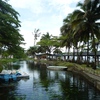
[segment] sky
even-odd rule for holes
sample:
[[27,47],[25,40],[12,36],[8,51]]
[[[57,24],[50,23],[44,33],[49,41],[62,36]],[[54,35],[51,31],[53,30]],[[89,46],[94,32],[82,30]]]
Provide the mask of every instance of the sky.
[[[8,3],[20,14],[19,19],[21,22],[21,27],[19,28],[20,30],[20,34],[22,34],[25,41],[23,42],[27,43],[21,47],[23,47],[27,50],[30,46],[34,46],[34,31],[35,29],[39,29],[41,33],[40,37],[41,36],[46,33],[49,32],[49,34],[55,36],[59,36],[60,34],[60,28],[63,24],[63,19],[67,17],[68,14],[73,12],[73,11],[78,8],[76,6],[79,1],[83,2],[82,1],[84,0],[9,0]],[[37,41],[39,41],[38,39]]]

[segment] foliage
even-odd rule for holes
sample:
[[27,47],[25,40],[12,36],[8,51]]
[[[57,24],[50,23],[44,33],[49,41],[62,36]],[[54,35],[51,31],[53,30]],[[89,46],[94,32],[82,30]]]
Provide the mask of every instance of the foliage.
[[[65,47],[69,49],[70,52],[70,48],[73,47],[77,49],[77,54],[78,54],[79,49],[83,49],[79,51],[81,51],[84,49],[82,48],[81,48],[83,44],[86,46],[87,46],[87,57],[89,53],[89,50],[93,50],[93,51],[95,55],[95,66],[96,64],[96,53],[97,49],[96,44],[98,42],[95,42],[100,40],[100,21],[99,23],[100,17],[100,1],[98,0],[88,0],[87,2],[83,3],[83,4],[79,2],[79,3],[76,5],[80,7],[80,9],[76,10],[67,16],[63,21],[63,26],[61,28],[61,36],[63,37],[62,42],[62,46],[67,46]],[[88,42],[92,41],[91,44]],[[88,63],[88,58],[87,61]]]
[[20,46],[20,44],[23,44],[24,39],[20,33],[19,32],[19,28],[21,25],[20,26],[20,21],[18,19],[19,13],[12,8],[12,6],[7,3],[8,2],[4,0],[0,0],[0,48],[3,49],[5,48],[5,50],[9,50],[9,53],[15,52],[17,48],[18,49]]
[[[49,53],[54,52],[52,51],[57,51],[59,48],[59,52],[60,50],[59,46],[60,48],[60,42],[58,37],[54,36],[50,36],[48,32],[46,33],[48,34],[43,34],[43,37],[42,35],[41,39],[37,44],[41,46],[42,47],[44,47],[45,51],[45,53]],[[57,50],[56,50],[56,49],[57,49]]]
[[37,46],[32,46],[34,47],[30,47],[27,51],[27,55],[29,56],[33,56],[33,58],[36,53],[38,48]]
[[51,38],[52,38],[48,32],[46,33],[48,34],[43,34],[43,37],[42,35],[41,40],[36,44],[39,45],[45,48],[45,53],[49,53],[47,52],[51,53],[52,45],[52,43]]

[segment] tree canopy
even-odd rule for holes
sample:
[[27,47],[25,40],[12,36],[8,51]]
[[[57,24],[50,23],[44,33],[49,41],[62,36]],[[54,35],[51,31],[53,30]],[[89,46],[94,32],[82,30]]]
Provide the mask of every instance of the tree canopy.
[[[96,44],[98,40],[99,43],[100,37],[100,0],[85,0],[85,2],[84,3],[80,3],[80,2],[76,5],[80,7],[80,9],[77,9],[75,10],[64,19],[64,22],[62,27],[61,28],[61,35],[65,37],[65,38],[62,42],[62,44],[68,47],[69,48],[73,47],[72,46],[76,48],[78,53],[78,51],[79,47],[83,47],[81,45],[85,44],[87,47],[87,57],[89,53],[89,50],[93,50],[93,51],[95,55],[95,60],[94,58],[95,64],[96,66],[96,53],[97,49]],[[87,63],[88,61],[88,56],[87,58]],[[91,40],[91,45],[90,43]],[[70,44],[72,45],[69,45]]]
[[23,44],[24,39],[20,33],[19,32],[19,27],[21,27],[20,22],[18,18],[19,14],[17,11],[15,11],[11,5],[7,3],[7,0],[0,0],[0,44],[1,44],[0,46],[2,46],[2,48],[5,48],[11,51],[12,52],[16,51],[18,47],[19,50],[20,45]]

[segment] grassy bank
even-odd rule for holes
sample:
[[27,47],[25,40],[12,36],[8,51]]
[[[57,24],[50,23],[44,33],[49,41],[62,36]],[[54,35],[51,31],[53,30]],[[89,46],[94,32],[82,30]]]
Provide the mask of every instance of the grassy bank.
[[77,70],[82,71],[84,71],[91,74],[95,75],[100,76],[100,69],[97,69],[95,70],[90,67],[87,67],[86,64],[80,64],[82,65],[70,62],[62,61],[52,61],[44,60],[40,60],[41,63],[45,63],[49,65],[55,65],[60,66],[64,66],[68,67],[69,72],[70,71],[73,70],[73,71],[77,69]]

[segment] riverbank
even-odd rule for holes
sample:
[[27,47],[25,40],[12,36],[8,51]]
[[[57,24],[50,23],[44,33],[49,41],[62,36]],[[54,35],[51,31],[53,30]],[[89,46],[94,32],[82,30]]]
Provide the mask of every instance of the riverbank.
[[[82,76],[83,77],[88,81],[93,84],[93,86],[97,88],[99,91],[100,89],[100,74],[97,74],[97,72],[96,74],[97,70],[91,71],[91,74],[90,71],[84,70],[81,69],[81,65],[79,69],[79,65],[74,64],[74,67],[68,67],[68,71],[74,72]],[[88,68],[87,67],[87,69],[88,69]],[[89,69],[90,69],[90,68],[89,67]],[[91,68],[91,70],[92,70],[92,69]],[[98,71],[98,72],[99,72],[100,71]]]
[[[46,66],[54,65],[57,66],[66,66],[68,71],[74,72],[79,74],[80,75],[81,75],[90,82],[99,90],[100,90],[100,69],[93,70],[91,67],[86,67],[86,65],[84,64],[79,65],[79,64],[67,62],[66,61],[62,61],[58,60],[60,61],[55,61],[43,60],[39,60],[40,63],[46,64]],[[6,63],[14,61],[18,61],[18,59],[2,59],[0,62],[0,70],[1,72],[3,68],[2,65]],[[38,62],[38,60],[35,61]],[[31,60],[33,60],[32,58]]]
[[84,64],[79,65],[79,64],[67,62],[65,61],[46,61],[42,60],[39,62],[44,63],[48,65],[53,65],[62,66],[66,66],[68,69],[67,70],[78,74],[85,78],[85,79],[94,85],[94,87],[96,87],[99,91],[100,89],[100,69],[97,69],[95,70],[90,67],[86,67],[86,65]]

